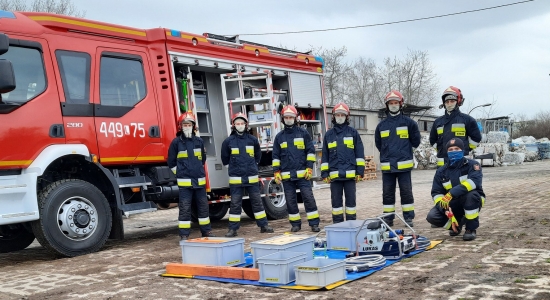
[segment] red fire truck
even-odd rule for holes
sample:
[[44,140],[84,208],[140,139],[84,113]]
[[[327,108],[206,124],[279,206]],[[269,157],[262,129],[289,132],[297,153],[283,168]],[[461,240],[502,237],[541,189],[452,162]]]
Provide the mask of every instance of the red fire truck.
[[[200,35],[162,28],[146,30],[45,13],[0,12],[0,253],[25,249],[35,238],[49,251],[65,256],[74,256],[98,251],[107,239],[123,239],[123,216],[156,210],[157,206],[178,202],[178,189],[175,177],[166,164],[168,146],[177,133],[176,119],[184,111],[191,111],[196,115],[199,132],[207,151],[207,184],[211,219],[222,219],[227,212],[230,200],[227,170],[220,160],[220,145],[230,132],[230,115],[239,111],[249,115],[251,132],[259,138],[263,153],[260,168],[264,204],[269,218],[276,219],[287,217],[283,188],[272,181],[271,157],[272,141],[280,128],[280,107],[293,103],[301,114],[301,126],[307,129],[318,147],[327,126],[323,89],[322,59],[311,55],[244,41],[238,38],[207,34]],[[245,201],[243,210],[253,216],[250,204]]]

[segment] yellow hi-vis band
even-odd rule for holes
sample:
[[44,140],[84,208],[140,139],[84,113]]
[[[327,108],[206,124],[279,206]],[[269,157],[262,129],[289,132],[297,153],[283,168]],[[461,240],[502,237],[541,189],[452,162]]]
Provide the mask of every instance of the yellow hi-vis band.
[[339,207],[337,208],[332,208],[332,214],[335,215],[342,215],[343,213],[343,207]]
[[385,162],[387,163],[381,163],[381,170],[385,171],[386,170],[391,170],[391,167],[389,162]]
[[351,215],[356,214],[356,207],[346,207],[345,212],[347,215]]
[[327,163],[322,163],[321,166],[321,171],[324,171],[329,170],[329,164]]
[[240,153],[239,148],[231,148],[231,154],[236,155],[238,155]]
[[384,213],[395,212],[395,205],[383,205],[383,211]]
[[446,190],[450,190],[452,188],[452,184],[451,181],[447,181],[449,182],[445,182],[442,184],[443,186]]
[[437,158],[437,166],[439,167],[444,166],[445,163],[444,158]]
[[192,182],[191,179],[182,179],[178,178],[177,180],[178,186],[187,187],[188,187],[192,186]]
[[298,178],[304,178],[306,173],[306,170],[298,170],[296,171],[297,177]]
[[232,184],[242,184],[242,180],[241,177],[229,177],[229,183]]
[[469,136],[468,138],[469,142],[469,147],[472,149],[478,148],[477,147],[479,144],[480,143],[473,141]]
[[315,156],[315,154],[308,154],[307,157],[307,161],[311,161],[314,162],[316,161]]
[[354,144],[353,137],[344,137],[343,140],[343,142],[346,146],[348,148],[354,149]]
[[454,132],[464,132],[466,131],[465,126],[465,124],[461,123],[455,123],[457,124],[452,124],[452,126],[451,131]]
[[247,153],[252,157],[254,157],[254,146],[246,146],[246,153]]
[[209,217],[205,217],[207,218],[198,218],[199,224],[200,225],[206,225],[210,224],[210,220]]
[[248,182],[251,183],[258,183],[259,181],[259,179],[258,175],[254,175],[256,176],[249,176],[248,178]]
[[331,179],[338,178],[339,176],[339,172],[337,171],[333,171],[329,173],[330,180]]
[[475,189],[476,189],[476,185],[475,184],[471,179],[467,179],[467,180],[461,183],[464,187],[465,186],[468,191],[469,192]]
[[241,215],[234,214],[230,214],[229,217],[229,221],[232,222],[240,222],[241,218]]
[[256,220],[263,219],[261,218],[266,218],[266,215],[265,211],[262,211],[254,213],[254,216]]
[[444,130],[444,129],[443,125],[442,127],[437,127],[437,134],[439,135],[443,134]]
[[307,215],[307,219],[309,220],[317,218],[319,218],[319,216],[318,211],[314,211],[312,212],[308,212]]
[[337,142],[336,141],[328,143],[328,147],[329,149],[337,147]]
[[346,173],[346,178],[355,178],[355,175],[356,171],[354,170],[347,170]]
[[191,221],[179,221],[178,227],[181,229],[186,229],[191,228]]
[[289,220],[292,221],[300,221],[301,219],[299,214],[289,214]]
[[406,161],[398,162],[398,169],[404,169],[413,168],[414,164],[413,160],[408,160]]
[[199,186],[207,184],[206,183],[206,178],[198,178],[198,184]]
[[171,169],[174,175],[175,173],[176,175],[177,170],[177,166],[172,168]]
[[439,194],[437,196],[436,194],[433,198],[435,206],[436,205],[441,201],[444,196],[445,195]]
[[281,174],[281,178],[284,179],[290,179],[291,177],[290,172],[282,172]]
[[276,167],[280,166],[280,160],[278,159],[273,159],[272,162],[272,167]]
[[282,142],[284,143],[280,143],[280,147],[284,149],[285,148],[287,148],[287,142]]
[[389,137],[390,133],[390,131],[388,130],[383,130],[385,131],[380,131],[380,134],[382,138]]
[[365,166],[365,160],[362,158],[356,158],[356,165],[359,166]]
[[472,220],[478,217],[479,213],[479,209],[475,209],[471,210],[464,210],[466,219],[471,220]]
[[177,158],[188,158],[188,154],[186,149],[185,151],[179,151],[177,155]]
[[396,130],[397,135],[401,138],[409,138],[408,129],[408,127],[404,126],[406,127],[397,127]]
[[414,204],[404,204],[406,205],[402,205],[402,211],[405,212],[414,211]]

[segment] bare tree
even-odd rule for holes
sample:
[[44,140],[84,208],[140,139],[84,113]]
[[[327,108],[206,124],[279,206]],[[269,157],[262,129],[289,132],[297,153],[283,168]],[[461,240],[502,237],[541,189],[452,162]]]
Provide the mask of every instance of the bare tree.
[[360,56],[353,64],[347,77],[346,93],[348,97],[350,106],[363,109],[373,109],[379,107],[379,91],[381,86],[376,63],[371,59],[366,59]]
[[392,89],[400,90],[408,104],[419,105],[432,105],[437,102],[437,94],[438,86],[437,77],[430,62],[428,52],[409,49],[408,53],[403,59],[393,58],[386,58],[383,65],[379,70],[382,82],[385,89],[380,94],[380,99],[383,100],[383,93],[387,92]]
[[345,90],[344,86],[345,78],[350,69],[349,64],[343,61],[347,54],[347,48],[343,46],[340,48],[326,49],[320,48],[312,50],[315,54],[323,58],[324,62],[325,88],[325,93],[327,97],[328,104],[332,106],[345,99]]
[[17,11],[44,12],[59,14],[83,18],[85,15],[85,11],[78,11],[76,7],[72,2],[72,0],[35,0],[28,6],[27,1],[23,0],[0,0],[0,10]]
[[546,138],[550,138],[550,111],[541,111],[536,114],[532,120],[520,120],[516,119],[514,136],[518,137],[521,136],[532,136],[538,139],[546,137]]
[[493,98],[491,102],[487,102],[485,103],[489,103],[492,105],[485,107],[483,107],[481,111],[482,117],[480,118],[486,119],[496,117],[500,114],[500,111],[498,107],[498,99],[493,96]]

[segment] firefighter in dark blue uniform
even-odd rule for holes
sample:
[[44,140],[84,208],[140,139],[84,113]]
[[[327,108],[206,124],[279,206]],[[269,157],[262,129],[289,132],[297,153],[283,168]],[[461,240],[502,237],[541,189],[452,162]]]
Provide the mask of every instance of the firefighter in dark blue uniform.
[[198,220],[203,238],[214,236],[211,232],[211,226],[209,216],[209,210],[206,189],[206,179],[204,167],[206,156],[203,140],[195,135],[196,121],[192,112],[186,112],[179,117],[178,122],[178,126],[181,130],[171,144],[168,151],[168,165],[176,175],[179,188],[179,234],[181,240],[187,240],[190,234],[191,222],[191,204],[195,199],[198,210]]
[[[380,152],[380,164],[383,180],[383,213],[390,213],[395,212],[395,199],[396,181],[398,180],[403,216],[408,225],[412,227],[415,215],[414,210],[414,200],[412,190],[411,171],[414,167],[413,154],[413,149],[419,146],[421,138],[417,123],[402,113],[404,98],[400,92],[392,90],[385,96],[386,112],[387,117],[379,123],[375,131],[375,143],[377,148]],[[393,225],[394,215],[385,217],[385,221],[391,226]]]
[[315,159],[315,149],[311,138],[308,132],[304,129],[298,126],[297,118],[298,114],[296,108],[291,105],[287,105],[282,109],[281,114],[283,118],[284,129],[276,135],[273,146],[272,159],[272,164],[276,183],[283,183],[283,185],[289,216],[289,220],[292,226],[291,232],[298,232],[301,228],[301,219],[298,207],[296,189],[299,189],[302,197],[307,215],[308,222],[313,232],[320,232],[319,226],[320,220],[310,181],[312,174],[312,170]]
[[465,158],[463,149],[466,148],[462,140],[458,138],[453,138],[445,146],[449,161],[442,167],[437,170],[434,178],[431,192],[435,205],[429,212],[427,216],[427,221],[436,227],[443,227],[448,230],[451,236],[458,236],[462,230],[463,225],[467,226],[463,236],[463,240],[468,241],[476,239],[476,231],[479,226],[479,212],[485,201],[485,195],[482,188],[482,169],[477,161]]
[[242,209],[242,199],[244,190],[247,190],[257,224],[261,228],[260,233],[273,233],[273,229],[269,227],[266,214],[263,206],[260,192],[258,172],[258,165],[262,155],[258,139],[254,136],[248,133],[248,120],[245,114],[239,112],[232,117],[232,134],[223,142],[221,150],[221,157],[223,165],[228,165],[228,171],[230,187],[231,203],[229,214],[229,229],[225,237],[235,237],[240,226],[240,222]]
[[438,161],[437,161],[438,167],[444,166],[447,158],[445,146],[450,139],[455,138],[461,139],[465,146],[464,151],[464,155],[468,155],[470,150],[475,149],[480,142],[482,137],[478,126],[474,118],[461,112],[459,108],[463,104],[465,99],[460,89],[451,86],[444,91],[442,97],[443,105],[445,108],[445,114],[435,120],[431,130],[429,139],[431,145],[436,145]]
[[332,215],[333,223],[344,222],[343,192],[345,194],[345,220],[356,220],[356,182],[362,181],[365,167],[364,152],[363,144],[360,136],[357,131],[353,127],[349,126],[349,117],[350,111],[348,106],[343,103],[339,103],[332,109],[332,118],[333,128],[326,132],[324,139],[322,154],[321,175],[325,183],[330,183],[331,193]]

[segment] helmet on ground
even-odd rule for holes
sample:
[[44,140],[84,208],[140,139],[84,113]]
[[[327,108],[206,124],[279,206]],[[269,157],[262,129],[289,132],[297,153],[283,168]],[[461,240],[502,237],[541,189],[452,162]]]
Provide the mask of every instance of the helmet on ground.
[[462,105],[465,99],[460,89],[456,87],[452,86],[450,86],[443,92],[442,99],[444,105],[446,100],[455,100],[457,101],[457,105],[460,106]]

